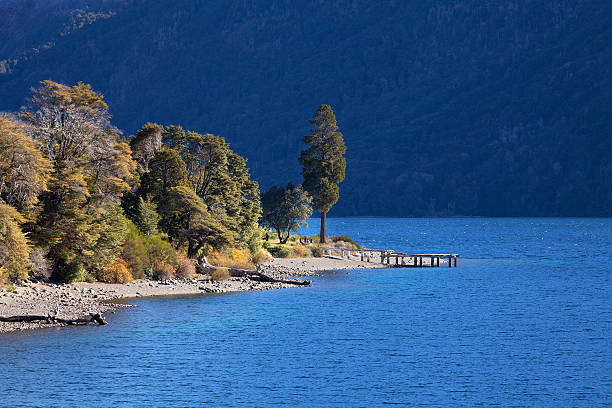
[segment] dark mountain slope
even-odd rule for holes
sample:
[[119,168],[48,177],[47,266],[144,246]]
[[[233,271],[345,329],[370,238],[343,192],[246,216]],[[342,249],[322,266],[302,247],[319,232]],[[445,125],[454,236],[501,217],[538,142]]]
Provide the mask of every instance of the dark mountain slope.
[[[341,186],[341,200],[332,212],[338,215],[612,215],[612,142],[612,5],[603,2],[523,0],[387,1],[235,1],[142,1],[58,2],[66,6],[83,8],[104,16],[53,40],[54,46],[16,64],[11,72],[0,76],[0,110],[15,110],[22,105],[31,85],[48,78],[69,83],[87,81],[107,96],[117,125],[131,133],[148,120],[224,135],[238,152],[249,157],[252,170],[263,186],[300,180],[297,159],[310,117],[321,102],[333,105],[348,147],[347,179]],[[69,11],[48,18],[48,25],[71,15]]]

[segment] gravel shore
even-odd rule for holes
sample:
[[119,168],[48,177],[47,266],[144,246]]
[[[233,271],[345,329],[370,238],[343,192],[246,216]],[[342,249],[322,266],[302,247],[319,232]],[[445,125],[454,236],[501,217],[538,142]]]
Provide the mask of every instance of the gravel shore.
[[[0,289],[0,316],[35,315],[54,315],[66,319],[74,319],[87,316],[91,313],[111,313],[118,308],[131,306],[123,302],[111,302],[115,300],[143,297],[197,294],[208,294],[277,289],[294,286],[290,284],[258,282],[243,278],[233,278],[227,281],[217,282],[202,280],[171,280],[166,282],[148,281],[135,281],[127,284],[79,283],[60,285],[44,283],[25,283],[12,292],[7,292]],[[316,275],[323,271],[348,269],[379,268],[383,265],[354,260],[330,258],[302,258],[280,259],[275,258],[260,266],[259,271],[277,279],[287,279],[291,277]],[[0,322],[0,333],[53,326],[45,323],[12,323]]]

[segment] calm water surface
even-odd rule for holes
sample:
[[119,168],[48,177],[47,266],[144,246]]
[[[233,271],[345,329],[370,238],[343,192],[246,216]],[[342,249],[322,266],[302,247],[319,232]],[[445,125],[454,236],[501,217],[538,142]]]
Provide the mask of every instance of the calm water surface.
[[[0,336],[0,407],[247,406],[368,407],[379,406],[474,406],[595,407],[612,405],[612,219],[329,219],[328,233],[351,235],[366,246],[418,252],[456,252],[462,255],[459,268],[385,270],[339,272],[315,278],[312,287],[240,294],[133,300],[138,306],[109,316],[110,325],[102,327],[53,329]],[[316,220],[308,231],[317,231]]]

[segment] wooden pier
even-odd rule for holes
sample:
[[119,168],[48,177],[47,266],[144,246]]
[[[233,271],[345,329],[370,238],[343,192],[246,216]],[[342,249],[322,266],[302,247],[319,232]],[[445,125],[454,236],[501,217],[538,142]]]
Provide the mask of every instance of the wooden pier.
[[449,268],[458,266],[458,262],[459,254],[409,254],[390,250],[364,249],[353,249],[324,247],[320,249],[331,256],[333,252],[338,253],[343,258],[350,258],[353,253],[362,261],[367,262],[379,262],[390,266],[399,267],[439,267],[443,264],[447,263]]

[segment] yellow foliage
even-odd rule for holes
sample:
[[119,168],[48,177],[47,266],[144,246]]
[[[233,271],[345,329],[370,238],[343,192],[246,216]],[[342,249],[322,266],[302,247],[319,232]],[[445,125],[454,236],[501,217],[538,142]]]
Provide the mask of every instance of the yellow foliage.
[[0,197],[10,204],[20,207],[26,207],[35,204],[39,193],[46,190],[48,177],[51,170],[50,162],[45,158],[37,147],[34,139],[27,135],[23,124],[0,116]]
[[213,272],[211,276],[211,280],[216,281],[224,281],[230,279],[230,273],[228,269],[227,268],[219,267]]
[[182,253],[177,253],[177,263],[178,265],[175,273],[177,278],[186,279],[193,279],[196,273],[196,269],[193,260],[188,258],[187,256]]
[[27,278],[30,267],[29,258],[31,248],[28,244],[25,236],[21,229],[20,224],[26,221],[16,209],[6,204],[0,202],[0,282],[8,280],[13,281]]
[[165,280],[174,278],[175,268],[171,265],[164,261],[155,264],[153,268],[153,278],[157,280]]
[[252,258],[252,262],[256,265],[262,264],[266,262],[268,260],[272,258],[272,256],[268,251],[264,249],[260,249]]
[[211,255],[209,260],[211,264],[222,267],[234,268],[243,269],[252,269],[255,267],[251,261],[251,255],[249,249],[232,249],[230,254],[223,254],[215,251]]
[[99,272],[97,277],[99,281],[110,283],[127,283],[133,281],[133,278],[124,261],[120,259],[117,259],[110,264]]
[[302,258],[307,256],[308,254],[308,250],[303,246],[293,246],[292,248],[291,246],[292,257]]

